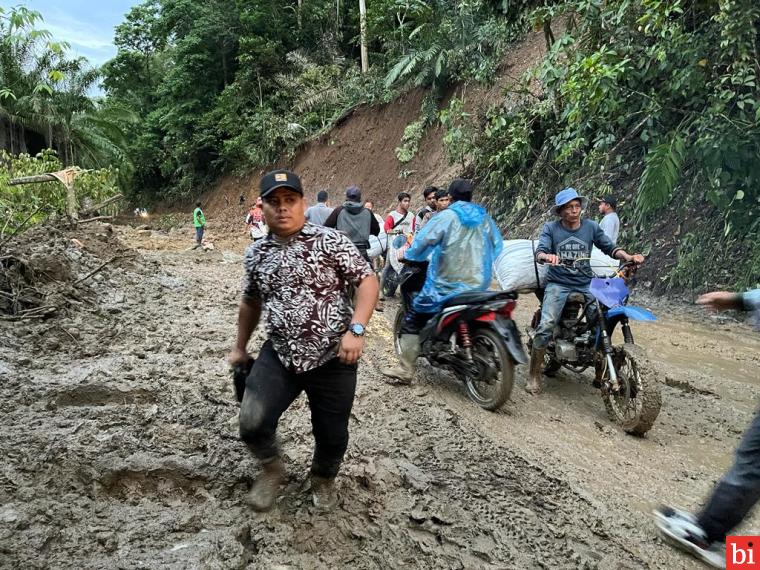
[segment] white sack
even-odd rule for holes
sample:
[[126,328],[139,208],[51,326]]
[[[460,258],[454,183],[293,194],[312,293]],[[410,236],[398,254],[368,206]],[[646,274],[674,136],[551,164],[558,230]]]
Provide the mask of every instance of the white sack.
[[[520,240],[504,240],[502,252],[494,263],[494,272],[502,290],[509,291],[533,290],[545,286],[547,266],[536,264],[534,260],[534,252],[539,242],[520,238]],[[539,283],[536,282],[536,270],[538,273]]]
[[614,259],[604,254],[602,251],[595,247],[593,247],[591,255],[590,265],[593,273],[596,277],[610,277],[614,275],[619,265],[619,260]]
[[369,242],[370,246],[368,250],[368,254],[370,258],[374,258],[382,255],[385,251],[387,243],[387,236],[385,232],[381,231],[379,235],[375,236],[371,235],[369,238]]

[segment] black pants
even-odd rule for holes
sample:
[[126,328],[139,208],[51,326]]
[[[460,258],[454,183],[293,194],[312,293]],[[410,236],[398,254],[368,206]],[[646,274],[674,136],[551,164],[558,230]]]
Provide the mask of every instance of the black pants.
[[760,498],[760,412],[758,412],[743,437],[736,451],[733,465],[717,484],[703,510],[698,516],[698,523],[705,531],[710,542],[724,542],[727,534],[743,520]]
[[[418,335],[430,319],[434,317],[436,313],[421,313],[417,312],[411,307],[415,296],[422,288],[426,279],[426,274],[427,264],[424,266],[415,270],[406,266],[402,271],[402,276],[404,279],[400,287],[405,309],[405,317],[400,330],[401,334],[409,334]],[[412,274],[408,275],[403,275],[407,271]]]
[[317,368],[301,374],[290,372],[283,366],[273,348],[271,341],[267,341],[263,346],[246,382],[246,388],[240,411],[240,435],[253,454],[264,463],[274,460],[279,454],[276,436],[277,425],[282,414],[302,392],[306,392],[311,412],[312,430],[316,442],[311,471],[315,475],[326,477],[336,477],[348,444],[348,423],[356,389],[357,365],[344,365],[336,358]]

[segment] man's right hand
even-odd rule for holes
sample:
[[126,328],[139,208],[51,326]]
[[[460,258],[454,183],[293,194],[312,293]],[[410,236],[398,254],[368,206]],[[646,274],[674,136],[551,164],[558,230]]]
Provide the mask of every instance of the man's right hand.
[[558,255],[545,253],[541,256],[540,260],[547,264],[557,266],[555,265],[560,265],[560,259]]
[[244,364],[251,358],[249,354],[244,350],[238,348],[234,348],[228,356],[227,359],[228,363],[232,366],[240,365]]

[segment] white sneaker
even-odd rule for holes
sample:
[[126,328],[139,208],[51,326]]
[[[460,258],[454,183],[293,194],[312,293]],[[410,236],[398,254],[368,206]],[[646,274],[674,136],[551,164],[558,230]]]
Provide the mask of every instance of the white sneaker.
[[707,564],[715,568],[726,569],[725,553],[725,544],[721,542],[708,543],[705,531],[699,525],[695,517],[690,513],[667,506],[663,506],[653,511],[658,527],[664,536],[676,546],[700,559]]

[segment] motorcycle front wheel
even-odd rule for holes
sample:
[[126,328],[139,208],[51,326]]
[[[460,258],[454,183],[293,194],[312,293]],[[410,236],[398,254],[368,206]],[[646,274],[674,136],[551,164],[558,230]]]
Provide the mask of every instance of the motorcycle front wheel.
[[401,332],[401,327],[403,323],[405,312],[403,307],[398,309],[394,319],[393,327],[393,331],[394,349],[397,356],[400,356],[402,351],[400,342]]
[[[649,362],[643,349],[631,342],[613,348],[613,360],[617,372],[620,389],[616,394],[607,388],[607,383],[603,381],[602,396],[610,419],[620,424],[624,431],[636,435],[642,435],[651,429],[660,411],[661,405],[661,395],[655,372]],[[609,379],[609,373],[605,371],[603,380]]]
[[398,285],[398,275],[389,262],[387,263],[380,277],[380,287],[382,296],[387,298],[394,297]]
[[509,354],[503,339],[497,332],[490,328],[481,327],[474,330],[472,336],[472,354],[477,374],[465,374],[463,378],[469,398],[479,406],[488,410],[496,410],[504,404],[511,394],[513,386],[515,364]]

